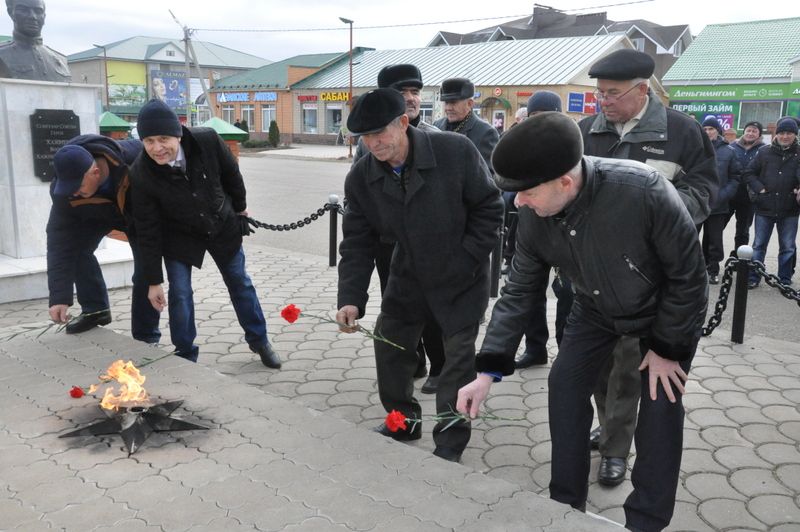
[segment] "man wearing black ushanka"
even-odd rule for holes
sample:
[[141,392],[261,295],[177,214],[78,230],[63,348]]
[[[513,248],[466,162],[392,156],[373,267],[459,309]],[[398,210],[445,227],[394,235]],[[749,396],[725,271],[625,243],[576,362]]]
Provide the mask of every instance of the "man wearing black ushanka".
[[[360,95],[347,121],[348,129],[361,138],[369,153],[353,165],[344,182],[348,208],[343,218],[343,238],[340,247],[337,320],[344,332],[355,332],[356,320],[364,316],[375,255],[382,236],[397,242],[375,329],[383,336],[401,346],[402,350],[382,341],[374,341],[379,396],[386,411],[398,410],[408,418],[420,418],[421,407],[413,395],[413,376],[418,364],[416,348],[425,325],[433,319],[442,330],[445,358],[436,393],[436,413],[447,414],[455,408],[457,390],[475,377],[474,363],[475,341],[489,298],[489,258],[503,214],[502,200],[478,151],[468,139],[458,135],[428,132],[410,126],[403,96],[395,89],[381,88]],[[450,461],[459,461],[472,433],[469,422],[451,423],[447,420],[438,422],[434,428],[435,455]],[[415,440],[421,437],[421,424],[394,433],[384,424],[375,430],[397,440]]]
[[515,261],[491,318],[476,364],[479,377],[459,391],[458,410],[475,417],[494,380],[490,374],[511,375],[514,371],[514,356],[533,304],[547,288],[550,265],[560,268],[572,281],[576,294],[556,359],[549,375],[548,409],[552,451],[550,497],[578,509],[586,509],[591,444],[586,436],[594,416],[590,400],[599,372],[607,362],[618,339],[624,335],[637,336],[641,352],[633,355],[641,364],[640,385],[643,397],[636,434],[637,456],[632,475],[633,491],[625,503],[626,526],[632,530],[659,531],[668,525],[673,513],[681,460],[684,412],[681,398],[706,311],[707,285],[704,261],[693,222],[674,187],[654,169],[637,162],[584,156],[579,127],[564,114],[549,112],[533,116],[503,135],[493,154],[496,182],[502,190],[517,191],[519,222]]

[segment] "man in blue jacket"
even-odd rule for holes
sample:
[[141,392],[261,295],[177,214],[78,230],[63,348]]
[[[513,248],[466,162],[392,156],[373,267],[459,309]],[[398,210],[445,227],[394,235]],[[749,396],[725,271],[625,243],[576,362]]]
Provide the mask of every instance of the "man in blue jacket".
[[[104,136],[89,134],[73,138],[54,155],[55,177],[50,189],[52,205],[47,226],[47,252],[50,316],[56,323],[67,323],[66,330],[68,334],[80,333],[99,325],[106,325],[112,321],[107,290],[100,267],[94,253],[103,237],[112,230],[118,230],[126,233],[134,255],[134,267],[131,317],[133,338],[149,343],[156,343],[160,340],[159,315],[147,301],[147,285],[143,284],[137,259],[136,234],[133,226],[128,177],[128,167],[142,150],[142,144],[137,140],[116,141]],[[76,319],[68,320],[68,309],[73,303],[73,283],[82,312]]]

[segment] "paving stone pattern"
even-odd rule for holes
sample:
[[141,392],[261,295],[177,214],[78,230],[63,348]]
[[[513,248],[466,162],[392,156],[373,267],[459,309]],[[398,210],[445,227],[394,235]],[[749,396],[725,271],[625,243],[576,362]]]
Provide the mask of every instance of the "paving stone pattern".
[[[686,394],[685,448],[675,516],[668,530],[681,531],[737,530],[800,530],[800,346],[763,337],[747,338],[743,345],[730,344],[728,332],[719,330],[701,341]],[[254,396],[288,399],[295,408],[307,407],[325,414],[325,420],[341,419],[367,430],[380,423],[385,415],[377,396],[372,342],[362,336],[338,333],[335,326],[304,316],[292,325],[279,318],[280,309],[292,302],[308,313],[332,316],[336,303],[336,268],[328,268],[324,258],[257,246],[247,247],[248,267],[268,318],[270,340],[285,362],[280,372],[265,368],[248,349],[219,274],[211,267],[193,272],[200,353],[199,364],[252,387]],[[523,370],[494,386],[487,406],[497,415],[526,421],[484,421],[475,423],[472,439],[461,461],[468,469],[547,497],[550,451],[547,409],[547,366]],[[193,435],[179,436],[209,453],[205,469],[215,482],[226,482],[225,472],[261,460],[265,451],[269,458],[248,481],[265,482],[259,475],[269,476],[269,487],[290,490],[274,496],[291,499],[292,473],[282,448],[263,449],[247,442],[267,429],[242,396],[226,404],[222,388],[202,411],[194,412],[199,418],[225,424],[230,440]],[[125,468],[121,474],[113,465],[92,464],[91,474],[82,479],[105,489],[97,511],[114,513],[113,482],[146,482],[149,487],[161,487],[182,504],[163,509],[165,518],[180,521],[181,512],[189,512],[207,489],[217,489],[221,500],[226,488],[206,486],[208,477],[187,465],[193,453],[164,444],[156,457],[152,451],[134,455],[134,460],[152,459],[147,468]],[[431,488],[411,478],[401,495],[367,487],[381,468],[348,462],[334,465],[358,491],[337,499],[336,508],[371,500],[387,500],[392,509],[407,503],[402,497]],[[593,452],[588,510],[617,522],[624,522],[622,505],[631,488],[629,480],[611,490],[596,483],[599,455]],[[461,492],[462,482],[453,482],[418,513],[424,520],[425,512],[447,507],[453,516],[440,522],[444,529],[479,530],[475,520],[457,521],[472,511]],[[38,446],[12,440],[1,443],[0,463],[9,460],[9,450],[34,464],[55,462],[47,476],[67,487],[77,466],[65,470]],[[209,523],[265,523],[261,514],[279,503],[268,497],[256,512],[246,501],[217,502],[218,509],[205,517]],[[46,300],[0,305],[0,327],[46,320]],[[310,515],[306,530],[334,530],[337,525],[361,529],[392,530],[375,515],[356,522]],[[108,328],[129,335],[130,290],[117,290],[111,294],[115,321]],[[293,440],[291,461],[329,458],[336,451],[305,447]],[[513,494],[498,504],[493,488],[481,502],[513,513],[529,506]],[[82,362],[96,355],[90,342],[78,342],[78,337],[62,337],[74,350],[71,356]],[[428,424],[421,440],[404,446],[422,450],[417,456],[430,468],[426,455],[434,448]],[[379,296],[375,277],[364,325],[371,327],[378,313]],[[24,435],[35,439],[41,420],[18,420]],[[0,503],[23,518],[39,507],[21,509],[0,496]],[[396,516],[397,530],[412,530],[416,526],[402,511]],[[418,394],[424,413],[434,413],[433,396]],[[2,476],[0,493],[21,493]],[[145,520],[131,516],[131,529],[146,529]],[[66,445],[61,454],[77,454],[85,467],[87,458]],[[166,312],[162,320],[164,345],[169,345]],[[52,412],[44,405],[36,410],[46,419]],[[109,453],[97,452],[90,457],[106,461]],[[160,434],[150,445],[173,440]],[[244,480],[235,475],[229,481],[241,487]],[[488,519],[480,530],[492,529],[494,521]],[[550,344],[551,361],[556,354],[555,343]],[[23,365],[13,371],[28,376]],[[519,529],[535,529],[533,521]],[[140,502],[150,513],[158,510]],[[317,491],[327,494],[325,483]],[[548,303],[553,316],[555,302]],[[300,504],[296,518],[304,514]]]

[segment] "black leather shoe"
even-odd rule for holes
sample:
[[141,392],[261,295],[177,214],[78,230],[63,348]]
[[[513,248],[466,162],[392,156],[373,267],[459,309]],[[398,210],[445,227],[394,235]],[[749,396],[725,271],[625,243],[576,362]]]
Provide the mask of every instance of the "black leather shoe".
[[252,350],[259,355],[263,364],[267,367],[280,370],[282,363],[279,356],[275,353],[270,344],[266,344],[256,348],[251,347]]
[[86,314],[87,313],[82,313],[76,318],[69,321],[65,328],[65,332],[68,334],[75,334],[87,331],[97,326],[109,324],[112,320],[110,310],[106,309],[107,310]]
[[373,429],[373,431],[384,436],[389,437],[397,441],[411,441],[421,439],[421,423],[418,423],[409,430],[399,430],[393,433],[384,423]]
[[449,447],[441,446],[437,445],[433,453],[436,456],[448,461],[459,463],[461,459],[462,452]]
[[525,351],[525,352],[520,358],[515,361],[515,369],[522,369],[527,368],[532,366],[543,365],[547,364],[548,360],[546,352],[543,354],[539,354],[535,355],[529,351]]
[[759,284],[759,282],[757,281],[752,281],[748,282],[748,289],[753,289],[758,288]]
[[423,384],[420,391],[425,394],[433,394],[437,392],[438,388],[439,376],[429,376]]
[[608,486],[616,486],[622,483],[625,478],[627,466],[626,459],[622,458],[606,457],[602,457],[601,460],[598,475],[598,481],[601,485]]
[[589,435],[590,447],[594,450],[599,450],[599,445],[600,438],[602,431],[602,427],[598,426],[591,431]]
[[719,284],[720,280],[720,278],[718,274],[710,274],[709,277],[709,284],[714,285],[715,285]]

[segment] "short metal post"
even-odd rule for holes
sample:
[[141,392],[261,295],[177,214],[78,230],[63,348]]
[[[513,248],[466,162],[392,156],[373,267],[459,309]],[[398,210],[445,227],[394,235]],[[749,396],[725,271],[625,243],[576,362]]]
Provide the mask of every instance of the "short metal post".
[[739,260],[736,266],[735,297],[733,311],[731,337],[731,342],[739,344],[743,343],[746,314],[750,268],[753,250],[750,246],[742,245],[737,250],[737,256]]
[[338,213],[339,197],[332,193],[329,197],[330,224],[329,237],[329,266],[333,267],[337,265],[338,226]]
[[498,228],[496,244],[492,254],[491,263],[490,297],[494,298],[498,296],[499,288],[499,283],[501,272],[502,255],[504,238],[504,231],[503,227]]

